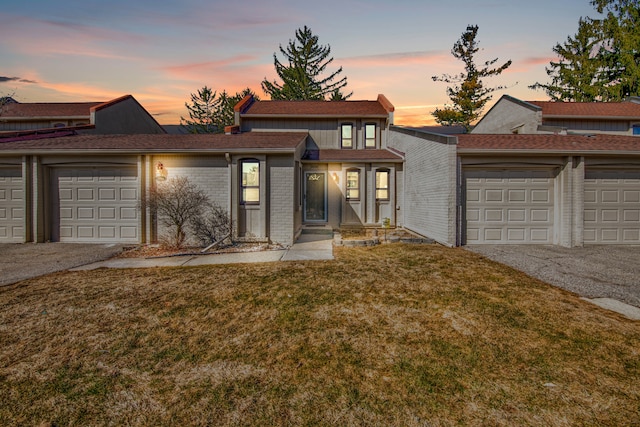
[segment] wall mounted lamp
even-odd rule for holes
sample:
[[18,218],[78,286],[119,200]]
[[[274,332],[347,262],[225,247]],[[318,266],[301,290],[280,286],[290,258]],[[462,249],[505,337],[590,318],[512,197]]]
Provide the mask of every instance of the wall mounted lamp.
[[156,170],[155,179],[158,181],[164,181],[167,179],[168,171],[166,170],[162,162],[157,162],[156,165]]

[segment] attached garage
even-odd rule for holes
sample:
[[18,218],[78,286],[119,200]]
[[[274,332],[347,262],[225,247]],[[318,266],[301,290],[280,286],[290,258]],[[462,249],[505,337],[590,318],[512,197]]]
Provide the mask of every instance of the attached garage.
[[51,173],[52,189],[52,221],[51,240],[63,242],[117,243],[138,243],[140,239],[139,226],[139,183],[136,167],[89,167],[85,168],[54,168]]
[[554,178],[555,174],[553,170],[467,170],[464,174],[465,196],[465,244],[552,244],[554,237]]
[[22,174],[21,168],[17,167],[13,168],[0,168],[0,243],[22,243],[24,240],[24,194]]
[[585,173],[584,190],[584,244],[640,244],[640,170],[609,170],[587,169]]

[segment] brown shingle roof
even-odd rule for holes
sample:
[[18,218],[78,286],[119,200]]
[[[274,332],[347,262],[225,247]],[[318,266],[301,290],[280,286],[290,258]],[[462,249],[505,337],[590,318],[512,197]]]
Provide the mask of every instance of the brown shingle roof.
[[386,149],[376,149],[358,150],[348,149],[344,150],[338,149],[324,149],[322,150],[308,150],[305,154],[304,159],[322,162],[356,162],[379,161],[390,161],[395,162],[403,160],[402,157]]
[[569,135],[516,134],[466,134],[457,136],[458,140],[457,150],[461,153],[488,151],[535,151],[556,153],[561,152],[584,152],[609,151],[640,152],[640,137],[600,134],[591,136]]
[[80,117],[90,118],[90,109],[104,103],[100,102],[82,102],[80,103],[10,103],[3,106],[1,115],[3,119],[18,118],[36,118],[40,117],[45,118]]
[[185,152],[194,151],[198,152],[255,151],[293,151],[302,143],[306,142],[307,132],[250,132],[241,134],[231,135],[216,134],[182,135],[159,134],[149,135],[142,134],[124,135],[83,135],[35,140],[7,142],[0,142],[0,153],[13,152],[96,152],[133,152],[137,153],[152,152]]
[[635,118],[640,119],[640,104],[632,102],[562,102],[540,101],[526,101],[532,104],[541,107],[543,117],[572,117],[595,118],[599,117],[616,118]]
[[241,116],[280,116],[297,117],[301,116],[330,117],[374,117],[385,118],[395,109],[383,95],[379,95],[377,101],[255,101],[251,103],[246,100],[241,101],[244,111]]

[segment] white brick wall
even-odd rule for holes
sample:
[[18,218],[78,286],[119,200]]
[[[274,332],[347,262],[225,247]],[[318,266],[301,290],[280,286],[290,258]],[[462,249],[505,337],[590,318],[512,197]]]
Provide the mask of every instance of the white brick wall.
[[403,218],[404,227],[444,244],[456,245],[456,139],[414,130],[400,128],[393,126],[389,134],[389,146],[405,153],[404,180],[401,210]]
[[478,134],[509,134],[516,130],[520,133],[527,134],[537,133],[538,124],[541,124],[541,112],[524,104],[520,101],[509,97],[503,97],[490,109],[476,126],[471,133]]
[[269,202],[269,237],[272,242],[288,246],[293,244],[295,227],[294,219],[295,209],[295,200],[294,187],[295,175],[293,158],[291,156],[283,157],[269,156],[267,163],[269,180],[268,186]]
[[[230,209],[230,193],[229,170],[227,162],[223,156],[154,156],[152,163],[153,168],[160,161],[168,172],[167,179],[169,179],[180,176],[184,176],[188,178],[190,182],[195,184],[207,194],[211,201],[216,203],[225,209],[231,214]],[[158,235],[162,236],[166,234],[166,230],[158,223]]]

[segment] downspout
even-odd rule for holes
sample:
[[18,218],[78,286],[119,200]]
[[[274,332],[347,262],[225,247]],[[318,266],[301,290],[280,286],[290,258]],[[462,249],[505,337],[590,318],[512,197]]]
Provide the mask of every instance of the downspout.
[[[232,170],[232,159],[230,153],[226,151],[225,156],[225,160],[227,161],[228,169],[228,189],[229,187],[228,196],[228,206],[230,219],[231,223],[230,232],[230,237],[232,241],[235,240],[236,235],[235,234],[236,230],[234,229],[233,222],[234,217],[233,212],[234,207],[233,204],[233,188],[232,175],[233,177]],[[239,114],[237,112],[238,116],[239,118]]]
[[463,211],[462,213],[463,205],[462,201],[463,199],[462,188],[463,188],[461,160],[456,154],[456,231],[455,246],[457,247],[462,245],[463,223]]

